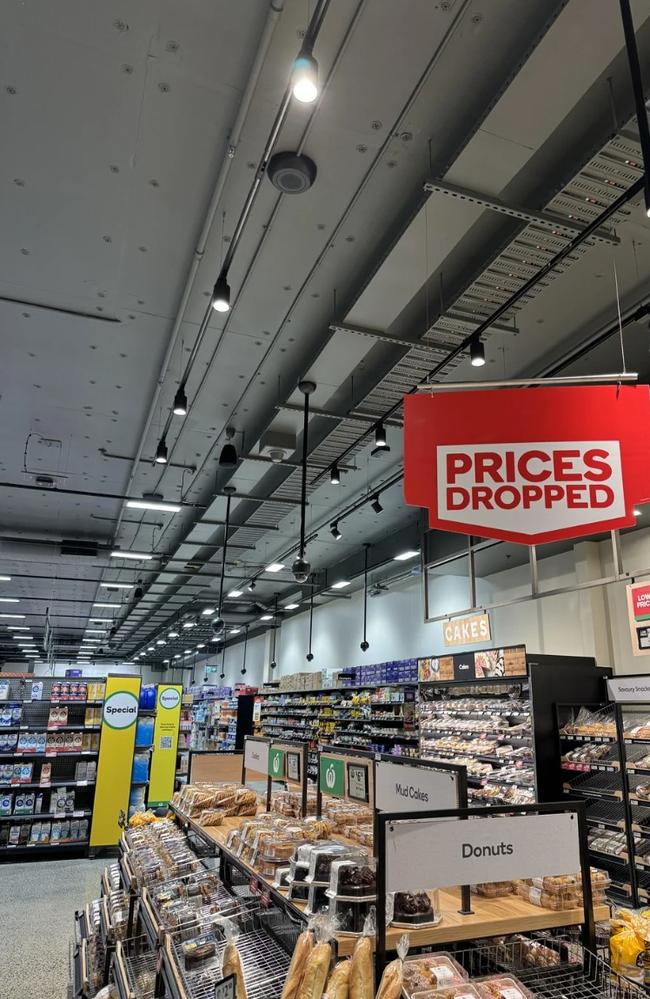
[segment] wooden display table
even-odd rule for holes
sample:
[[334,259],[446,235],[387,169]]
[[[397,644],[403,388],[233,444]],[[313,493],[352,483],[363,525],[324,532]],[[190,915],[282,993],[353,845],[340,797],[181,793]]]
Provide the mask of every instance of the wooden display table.
[[[394,950],[402,933],[408,933],[411,947],[419,947],[441,945],[477,938],[499,936],[582,924],[584,920],[583,908],[552,910],[536,906],[520,896],[511,895],[500,898],[487,898],[472,894],[472,914],[460,915],[460,890],[453,888],[439,890],[439,900],[443,918],[437,926],[425,928],[388,928],[386,936],[387,950]],[[251,865],[239,858],[225,846],[229,833],[242,825],[246,818],[225,818],[221,826],[203,827],[174,809],[182,821],[187,823],[206,840],[212,840],[227,859],[257,878],[259,884],[274,894],[282,895],[286,905],[294,908],[299,915],[303,913],[305,903],[287,900],[287,889],[271,889],[271,883],[256,871]],[[338,954],[343,957],[352,953],[357,937],[340,933],[337,937]],[[599,921],[609,918],[609,905],[594,906],[594,920]]]

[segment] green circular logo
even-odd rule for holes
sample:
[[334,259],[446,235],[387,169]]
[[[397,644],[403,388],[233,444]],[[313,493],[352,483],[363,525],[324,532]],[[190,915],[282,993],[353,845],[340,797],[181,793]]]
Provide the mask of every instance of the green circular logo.
[[119,730],[128,728],[136,722],[138,713],[138,699],[134,694],[128,691],[116,691],[106,698],[103,709],[103,719],[108,727]]
[[180,694],[175,688],[167,688],[159,693],[159,702],[160,706],[168,710],[175,708],[179,703],[181,699]]

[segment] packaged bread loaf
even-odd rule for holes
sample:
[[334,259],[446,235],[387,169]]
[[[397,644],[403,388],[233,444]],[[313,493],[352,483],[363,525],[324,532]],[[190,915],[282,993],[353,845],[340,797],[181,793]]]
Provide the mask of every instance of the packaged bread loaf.
[[313,937],[311,932],[307,930],[300,934],[296,943],[281,996],[281,999],[296,999],[308,959],[313,949]]
[[321,999],[323,994],[330,966],[332,955],[332,950],[329,942],[320,942],[315,945],[308,957],[298,994],[298,999]]
[[386,965],[383,972],[376,999],[399,999],[402,992],[403,982],[403,962],[408,950],[409,941],[407,934],[402,934],[398,942],[397,947],[398,958]]
[[351,960],[347,959],[338,962],[331,973],[327,982],[326,991],[327,999],[348,999],[349,995],[349,984],[351,964]]
[[231,920],[225,920],[223,928],[226,939],[226,944],[223,957],[222,977],[225,978],[231,975],[235,975],[236,999],[247,999],[247,995],[243,968],[237,944],[239,933],[238,926]]
[[374,975],[373,942],[376,931],[375,910],[372,906],[364,924],[363,933],[356,942],[351,961],[349,988],[349,999],[373,999],[374,993]]

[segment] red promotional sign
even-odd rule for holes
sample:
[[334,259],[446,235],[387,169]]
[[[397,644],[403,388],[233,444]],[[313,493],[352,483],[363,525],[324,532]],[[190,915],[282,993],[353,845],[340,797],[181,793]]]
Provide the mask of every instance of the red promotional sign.
[[637,621],[642,621],[650,619],[650,584],[639,584],[637,585],[631,585],[630,590],[632,599],[634,619]]
[[650,392],[648,386],[609,385],[444,392],[404,397],[404,494],[406,503],[428,508],[431,528],[533,545],[634,525],[634,504],[650,501]]

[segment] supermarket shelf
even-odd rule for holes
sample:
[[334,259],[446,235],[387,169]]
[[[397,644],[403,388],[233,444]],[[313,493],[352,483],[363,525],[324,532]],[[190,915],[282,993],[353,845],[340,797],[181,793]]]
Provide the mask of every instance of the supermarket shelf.
[[561,734],[559,739],[563,742],[567,741],[572,742],[599,743],[616,743],[616,738],[607,736],[597,736],[571,735]]
[[97,781],[93,780],[66,780],[54,781],[46,784],[38,783],[12,783],[0,784],[0,790],[27,790],[31,789],[46,790],[61,787],[93,787]]
[[14,845],[7,844],[0,847],[0,856],[6,853],[32,853],[36,851],[43,850],[78,851],[89,845],[89,839],[82,840],[50,843],[37,843]]
[[375,690],[378,688],[394,688],[417,687],[419,681],[416,679],[404,681],[376,681],[365,684],[357,685],[348,685],[340,687],[317,688],[313,688],[302,690],[284,690],[260,691],[257,696],[263,697],[306,696],[320,694],[327,694],[344,693],[353,690]]
[[39,813],[0,815],[0,822],[33,821],[40,821],[44,819],[60,820],[61,819],[76,819],[89,817],[93,812],[88,809],[86,810],[74,810],[73,812],[59,813]]
[[33,725],[28,723],[13,727],[0,726],[0,733],[41,732],[80,731],[99,731],[101,728],[101,724],[95,725],[85,725],[81,723],[66,725]]
[[72,758],[80,756],[98,756],[98,750],[91,751],[80,751],[76,752],[64,751],[59,752],[55,751],[37,752],[16,751],[11,753],[0,753],[0,760],[5,760],[18,759],[23,760],[53,758]]

